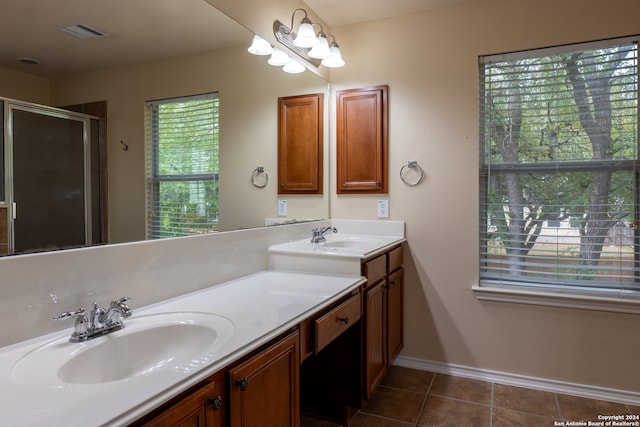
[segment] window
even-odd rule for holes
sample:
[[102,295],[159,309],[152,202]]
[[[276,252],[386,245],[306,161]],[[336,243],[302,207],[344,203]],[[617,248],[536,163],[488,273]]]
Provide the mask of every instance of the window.
[[218,230],[218,155],[219,133],[219,102],[217,94],[204,95],[147,102],[147,237],[153,239],[207,233]]
[[480,123],[481,127],[480,202],[480,286],[475,289],[488,288],[621,298],[640,298],[638,221],[640,212],[638,186],[638,71],[636,38],[629,38],[480,58]]

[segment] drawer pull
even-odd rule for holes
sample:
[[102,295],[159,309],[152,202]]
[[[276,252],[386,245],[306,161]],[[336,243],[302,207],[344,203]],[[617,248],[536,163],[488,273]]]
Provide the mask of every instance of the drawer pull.
[[347,323],[348,325],[349,320],[350,319],[346,316],[342,317],[338,319],[346,325]]
[[219,410],[222,406],[222,398],[219,394],[218,396],[209,398],[209,403],[212,407],[215,410]]
[[248,388],[249,382],[248,378],[244,377],[246,378],[236,379],[235,381],[235,385],[240,387],[241,392],[242,391],[244,391]]

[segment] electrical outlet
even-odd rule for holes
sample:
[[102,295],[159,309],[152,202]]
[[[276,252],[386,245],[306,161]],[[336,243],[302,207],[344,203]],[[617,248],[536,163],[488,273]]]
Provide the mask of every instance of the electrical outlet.
[[278,216],[287,216],[287,200],[278,200]]
[[378,200],[377,203],[378,218],[389,218],[389,200]]

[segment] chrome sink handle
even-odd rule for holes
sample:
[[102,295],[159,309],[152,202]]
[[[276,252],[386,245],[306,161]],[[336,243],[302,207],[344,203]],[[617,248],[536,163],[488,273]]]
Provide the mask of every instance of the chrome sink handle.
[[312,234],[311,243],[318,243],[326,241],[325,235],[328,231],[332,231],[333,233],[337,233],[338,231],[335,227],[331,226],[327,226],[329,227],[317,228],[312,229]]
[[75,317],[77,318],[75,324],[74,331],[70,339],[72,341],[77,341],[81,339],[81,337],[86,336],[91,328],[89,320],[86,314],[86,309],[82,307],[75,311],[64,312],[53,317],[54,320],[64,320],[69,319]]
[[119,325],[123,327],[122,323],[122,319],[130,317],[132,314],[132,310],[126,303],[131,300],[131,297],[124,297],[120,299],[112,301],[109,308],[105,311],[104,310],[101,316],[99,317],[99,321],[107,328]]

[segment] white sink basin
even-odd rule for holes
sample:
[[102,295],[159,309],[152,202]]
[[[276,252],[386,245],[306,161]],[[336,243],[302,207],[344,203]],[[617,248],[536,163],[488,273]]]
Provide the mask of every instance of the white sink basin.
[[128,318],[124,329],[105,336],[81,343],[70,343],[66,335],[41,346],[26,354],[17,361],[11,371],[12,380],[20,384],[41,387],[96,384],[126,380],[174,369],[185,370],[193,370],[210,362],[216,348],[231,337],[235,328],[231,321],[223,317],[204,313],[176,312]]
[[361,235],[341,233],[332,234],[328,233],[324,242],[311,243],[310,239],[306,239],[273,245],[269,247],[270,261],[270,269],[275,270],[325,273],[330,270],[333,274],[361,275],[361,260],[369,257],[388,246],[402,241],[404,237],[392,235]]

